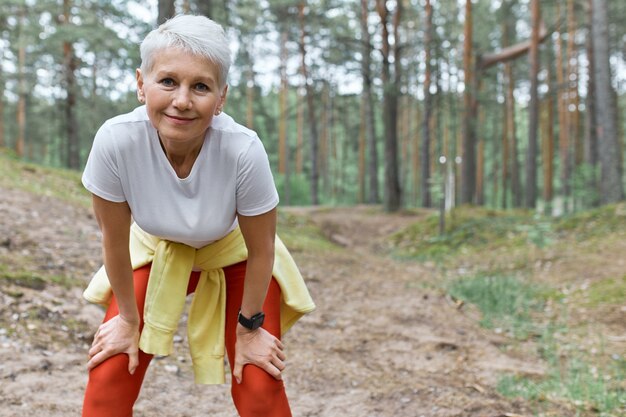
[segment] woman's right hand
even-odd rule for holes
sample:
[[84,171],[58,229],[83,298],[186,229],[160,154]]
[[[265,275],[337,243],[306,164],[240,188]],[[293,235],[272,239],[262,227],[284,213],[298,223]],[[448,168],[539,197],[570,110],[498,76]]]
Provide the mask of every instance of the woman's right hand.
[[128,372],[133,375],[138,365],[139,322],[127,321],[119,315],[117,315],[100,326],[95,334],[93,343],[89,351],[89,361],[87,365],[89,372],[107,359],[117,354],[124,353],[128,355],[129,359]]

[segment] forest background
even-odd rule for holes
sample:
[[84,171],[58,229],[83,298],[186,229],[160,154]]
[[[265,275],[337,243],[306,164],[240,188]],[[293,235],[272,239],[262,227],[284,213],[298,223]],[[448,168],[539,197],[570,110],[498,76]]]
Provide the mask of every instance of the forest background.
[[139,64],[138,45],[143,36],[163,19],[181,12],[206,14],[226,26],[235,53],[226,112],[259,133],[268,151],[284,205],[380,203],[390,212],[405,207],[452,207],[460,203],[472,203],[496,208],[527,207],[558,215],[624,199],[624,142],[626,75],[625,49],[626,3],[602,0],[530,1],[495,0],[259,1],[192,1],[2,0],[0,19],[0,146],[12,149],[19,158],[38,163],[81,170],[95,133],[104,120],[137,106],[133,71]]
[[[295,415],[322,417],[349,415],[458,417],[463,416],[617,417],[626,414],[626,212],[624,174],[626,1],[549,0],[247,1],[0,0],[0,381],[0,416],[61,417],[78,414],[86,381],[85,357],[103,313],[80,297],[90,275],[101,265],[100,234],[90,208],[91,196],[80,186],[80,174],[97,128],[108,118],[137,106],[134,76],[140,39],[160,21],[178,12],[204,13],[226,26],[234,55],[226,112],[258,132],[269,154],[280,194],[279,232],[297,262],[319,309],[286,335],[290,359],[288,388]],[[230,415],[228,386],[206,390],[194,386],[181,327],[176,355],[155,362],[137,407],[138,415]]]

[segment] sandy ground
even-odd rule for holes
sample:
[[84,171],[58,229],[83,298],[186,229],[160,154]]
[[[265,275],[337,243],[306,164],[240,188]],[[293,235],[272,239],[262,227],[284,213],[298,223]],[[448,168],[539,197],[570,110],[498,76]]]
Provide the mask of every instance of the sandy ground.
[[[293,252],[319,308],[301,320],[284,338],[288,360],[285,381],[294,416],[327,417],[379,417],[460,416],[508,417],[536,415],[524,401],[501,397],[494,388],[501,371],[540,376],[545,368],[534,356],[507,352],[502,337],[479,327],[471,310],[458,307],[432,284],[434,273],[421,264],[395,261],[381,254],[380,239],[417,219],[411,216],[374,214],[364,208],[324,210],[291,210],[295,215],[307,217],[320,226],[326,235],[338,244],[337,250]],[[64,417],[80,415],[82,398],[87,376],[85,367],[88,347],[103,314],[100,309],[83,301],[80,294],[90,274],[99,266],[99,236],[95,222],[88,209],[71,207],[52,198],[35,197],[19,191],[0,189],[0,262],[10,267],[10,258],[28,259],[43,273],[70,277],[75,280],[65,285],[0,281],[0,417]],[[236,416],[227,384],[220,386],[198,386],[193,384],[183,322],[175,355],[153,361],[135,411],[135,417],[154,417]],[[558,415],[571,416],[565,407]]]

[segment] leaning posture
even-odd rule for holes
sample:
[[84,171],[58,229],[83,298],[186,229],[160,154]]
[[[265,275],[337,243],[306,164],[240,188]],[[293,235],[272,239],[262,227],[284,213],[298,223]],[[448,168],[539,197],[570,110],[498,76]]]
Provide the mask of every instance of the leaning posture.
[[203,16],[179,15],[149,33],[140,46],[142,64],[136,73],[139,108],[106,121],[97,132],[83,175],[83,184],[93,195],[93,209],[102,234],[103,266],[94,276],[84,294],[87,300],[107,306],[106,314],[89,351],[89,379],[84,397],[83,417],[130,417],[152,356],[172,354],[173,340],[188,295],[194,293],[188,316],[188,338],[196,383],[206,384],[225,383],[224,357],[226,353],[232,374],[232,398],[241,417],[292,416],[282,380],[286,360],[280,336],[304,314],[316,308],[295,263],[276,234],[276,208],[279,201],[266,152],[257,134],[237,123],[223,111],[228,90],[227,77],[231,60],[227,39],[221,26]]

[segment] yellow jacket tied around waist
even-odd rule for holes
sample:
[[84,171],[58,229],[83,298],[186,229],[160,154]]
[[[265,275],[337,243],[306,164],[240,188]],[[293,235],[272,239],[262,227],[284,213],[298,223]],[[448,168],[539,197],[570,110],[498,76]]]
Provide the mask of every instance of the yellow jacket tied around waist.
[[[136,269],[152,262],[144,310],[144,327],[140,337],[139,348],[146,353],[157,355],[170,355],[173,349],[173,337],[184,309],[189,278],[194,267],[201,269],[200,277],[190,308],[188,322],[188,336],[196,383],[203,384],[218,384],[226,382],[224,373],[226,284],[223,268],[247,260],[247,251],[243,237],[238,227],[223,238],[199,249],[184,244],[161,239],[147,233],[134,224],[131,228],[130,249],[132,268]],[[298,268],[282,241],[276,236],[273,275],[281,289],[281,330],[283,334],[303,315],[315,309],[315,305],[309,294]],[[103,265],[92,279],[82,296],[90,302],[107,306],[112,296],[112,290]]]

